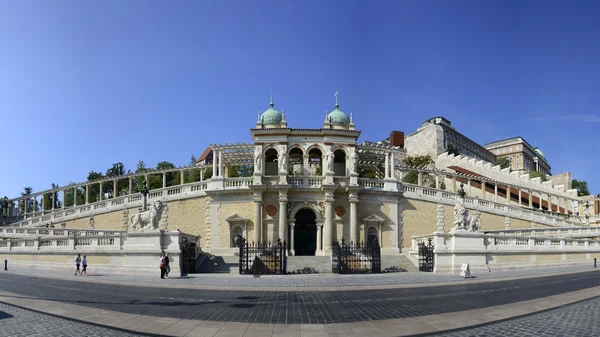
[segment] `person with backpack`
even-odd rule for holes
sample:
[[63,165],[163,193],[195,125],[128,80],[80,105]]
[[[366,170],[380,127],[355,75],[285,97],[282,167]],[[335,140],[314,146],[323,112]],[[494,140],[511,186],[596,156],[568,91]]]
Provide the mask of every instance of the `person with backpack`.
[[80,266],[81,260],[81,256],[82,255],[78,254],[75,260],[76,264],[76,268],[75,275],[77,275],[78,271],[81,275]]
[[169,262],[169,258],[168,253],[165,253],[165,259],[164,257],[165,263],[165,277],[168,278],[168,275],[171,270]]

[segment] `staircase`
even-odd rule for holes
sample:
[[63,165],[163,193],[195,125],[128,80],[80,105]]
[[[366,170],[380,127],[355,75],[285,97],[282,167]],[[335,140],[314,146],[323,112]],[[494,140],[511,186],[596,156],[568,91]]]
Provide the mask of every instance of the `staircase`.
[[287,273],[303,274],[326,273],[332,273],[332,261],[330,256],[287,256]]
[[381,257],[381,267],[383,273],[387,268],[390,272],[394,271],[398,271],[417,272],[418,268],[409,258],[404,255],[385,255]]
[[239,256],[212,256],[204,255],[199,258],[196,269],[196,273],[220,273],[239,274]]

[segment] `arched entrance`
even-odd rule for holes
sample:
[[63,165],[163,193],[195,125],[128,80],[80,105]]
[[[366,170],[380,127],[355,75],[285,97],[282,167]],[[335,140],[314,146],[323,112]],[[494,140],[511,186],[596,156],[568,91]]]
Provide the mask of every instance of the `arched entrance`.
[[304,208],[298,211],[295,216],[294,237],[294,250],[296,256],[314,256],[317,248],[317,239],[316,216],[312,209]]

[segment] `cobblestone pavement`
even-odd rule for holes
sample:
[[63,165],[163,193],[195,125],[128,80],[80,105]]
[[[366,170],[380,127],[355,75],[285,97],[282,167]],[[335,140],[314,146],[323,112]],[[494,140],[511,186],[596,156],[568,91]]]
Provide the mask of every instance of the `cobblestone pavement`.
[[[414,284],[454,282],[458,281],[467,283],[473,280],[500,280],[504,278],[591,270],[591,265],[579,266],[549,267],[473,273],[474,278],[465,279],[456,274],[436,274],[424,272],[409,272],[363,275],[316,274],[300,275],[271,275],[255,278],[251,275],[225,274],[192,274],[188,277],[179,277],[174,275],[169,279],[160,279],[159,277],[116,275],[103,275],[95,274],[91,266],[88,271],[90,276],[83,280],[88,281],[92,280],[139,284],[140,282],[153,284],[170,285],[210,286],[250,288],[264,288],[283,287],[296,288],[319,287],[366,286]],[[32,276],[73,278],[72,271],[41,270],[10,266],[8,273],[12,271]]]
[[101,309],[126,313],[185,319],[253,323],[302,324],[319,324],[352,322],[413,317],[476,309],[518,302],[600,286],[600,271],[515,280],[441,286],[372,290],[317,291],[309,292],[300,290],[280,291],[246,290],[242,291],[141,287],[129,285],[78,282],[82,276],[73,276],[72,280],[40,278],[0,273],[0,290],[45,300],[69,303]]
[[146,336],[144,335],[132,334],[119,330],[76,322],[69,320],[48,315],[0,303],[0,337],[44,337],[67,336],[72,336],[125,337]]
[[446,337],[494,337],[517,336],[554,337],[562,336],[571,337],[585,337],[600,336],[600,325],[597,320],[600,316],[600,298],[596,298],[537,314],[471,329],[467,329],[443,334],[435,334],[435,336]]

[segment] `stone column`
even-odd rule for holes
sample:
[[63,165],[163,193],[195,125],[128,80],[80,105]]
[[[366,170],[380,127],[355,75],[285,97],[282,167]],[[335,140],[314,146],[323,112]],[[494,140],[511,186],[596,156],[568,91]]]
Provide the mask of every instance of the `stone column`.
[[279,196],[279,220],[278,237],[283,241],[287,241],[286,233],[287,221],[287,191],[284,192],[280,191]]
[[[303,157],[303,175],[307,176],[310,175],[309,159],[309,155],[308,154],[304,154]],[[263,166],[264,168],[264,165]]]
[[99,201],[102,201],[103,197],[103,183],[99,183]]
[[480,180],[481,186],[482,200],[486,200],[486,182],[484,180]]
[[77,187],[74,187],[73,190],[74,190],[73,197],[73,206],[77,206]]
[[423,175],[421,171],[419,171],[418,174],[418,180],[417,184],[418,186],[422,186],[423,184]]
[[290,240],[289,246],[288,247],[289,252],[290,250],[291,255],[295,255],[295,243],[294,236],[295,222],[290,222],[289,226]]
[[494,201],[497,202],[498,202],[498,187],[496,183],[494,183],[494,194],[495,196]]
[[212,178],[218,177],[217,176],[217,154],[213,149],[213,158],[212,167],[213,171],[212,174]]
[[89,184],[85,186],[86,193],[85,198],[85,204],[88,204],[89,202],[89,190],[90,185]]
[[[41,208],[40,206],[42,213],[43,216],[45,209],[45,196],[46,195],[42,194],[41,203]],[[87,199],[86,202],[87,204]]]
[[224,169],[223,160],[223,152],[221,149],[219,152],[219,177],[223,177],[223,167]]
[[61,191],[62,195],[62,208],[65,209],[66,207],[66,195],[65,190],[63,190]]
[[333,232],[333,197],[330,201],[326,199],[325,204],[326,202],[325,209],[325,224],[323,242],[324,249],[327,253],[331,252],[332,248]]
[[321,252],[322,250],[322,226],[324,226],[320,223],[317,223],[317,246],[316,248],[317,252]]
[[470,187],[472,187],[471,183],[471,179],[467,179],[468,195],[472,197],[473,197],[472,192],[472,188]]
[[185,170],[181,170],[180,173],[180,185],[186,184],[185,183]]
[[511,196],[511,190],[510,186],[507,185],[506,188],[506,204],[508,205],[510,204]]
[[390,178],[395,179],[395,157],[394,152],[391,152],[390,157],[391,155],[390,164]]
[[118,179],[114,180],[113,181],[113,198],[114,198],[118,197],[119,193],[118,192]]
[[[385,155],[385,178],[389,178],[390,171],[389,170],[389,154],[386,150]],[[324,246],[327,247],[327,245]]]
[[56,199],[57,195],[55,191],[53,190],[51,194],[52,205],[51,210],[54,211],[56,202]]
[[563,204],[564,202],[563,206],[564,214],[568,214],[568,200],[565,198],[564,197]]
[[542,203],[543,205],[542,198],[542,193],[539,193],[539,210],[543,210],[543,208]]
[[357,195],[353,193],[350,197],[349,202],[350,200],[350,241],[354,243],[358,243],[358,233],[357,204],[359,200]]
[[441,178],[437,175],[434,177],[436,177],[435,184],[436,189],[440,189],[440,184],[439,179]]
[[163,172],[162,175],[162,187],[165,188],[167,183],[166,178],[166,173]]
[[456,176],[452,176],[452,192],[455,193],[456,193]]
[[203,181],[204,179],[204,169],[200,169],[200,181]]
[[131,177],[127,180],[129,180],[128,183],[128,194],[131,195],[132,193],[132,179]]
[[255,200],[255,204],[254,231],[254,243],[258,243],[262,242],[262,202],[261,200]]
[[533,208],[533,195],[531,190],[528,190],[529,200],[529,207],[532,208]]

